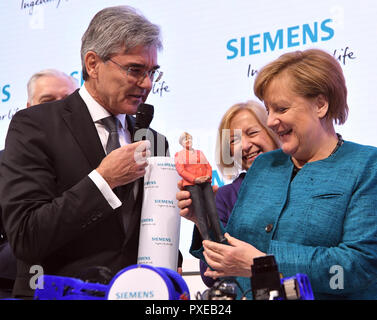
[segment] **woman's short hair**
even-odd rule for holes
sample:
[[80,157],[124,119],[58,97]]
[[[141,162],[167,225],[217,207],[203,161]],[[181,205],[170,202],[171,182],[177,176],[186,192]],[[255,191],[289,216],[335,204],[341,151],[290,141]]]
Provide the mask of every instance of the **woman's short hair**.
[[228,158],[227,151],[230,150],[229,131],[231,122],[238,113],[244,110],[249,111],[266,131],[269,136],[275,144],[275,148],[279,148],[280,143],[275,133],[271,129],[267,127],[267,113],[265,107],[258,102],[252,100],[242,103],[238,103],[229,108],[223,116],[219,125],[217,134],[216,151],[216,155],[215,157],[217,166],[223,176],[227,178],[232,179],[239,174],[242,169],[238,163],[228,161],[229,159],[224,160],[224,156]]
[[82,70],[83,79],[87,80],[89,76],[86,70],[85,61],[85,56],[88,51],[94,51],[103,61],[107,61],[113,55],[121,52],[125,52],[139,45],[156,47],[158,50],[162,49],[162,44],[159,26],[153,24],[134,8],[127,6],[115,6],[101,10],[94,16],[82,38],[81,52]]
[[342,69],[338,61],[331,55],[324,51],[317,49],[309,49],[304,51],[297,51],[284,54],[275,60],[263,67],[258,73],[254,83],[254,94],[263,102],[264,100],[265,91],[271,80],[284,71],[289,75],[292,82],[292,89],[295,94],[307,98],[312,98],[321,94],[325,96],[328,101],[329,105],[328,111],[326,117],[338,124],[343,124],[346,120],[348,115],[347,94],[347,90],[345,80]]

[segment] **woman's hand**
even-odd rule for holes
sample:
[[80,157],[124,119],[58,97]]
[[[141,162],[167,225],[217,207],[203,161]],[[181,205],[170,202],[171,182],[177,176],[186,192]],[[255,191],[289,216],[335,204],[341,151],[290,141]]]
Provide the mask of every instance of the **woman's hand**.
[[222,244],[207,240],[203,241],[204,252],[203,252],[206,262],[215,270],[207,270],[203,275],[215,278],[229,276],[234,276],[251,277],[251,267],[253,264],[253,259],[257,257],[267,255],[260,251],[250,244],[232,237],[228,233],[224,233],[229,245]]

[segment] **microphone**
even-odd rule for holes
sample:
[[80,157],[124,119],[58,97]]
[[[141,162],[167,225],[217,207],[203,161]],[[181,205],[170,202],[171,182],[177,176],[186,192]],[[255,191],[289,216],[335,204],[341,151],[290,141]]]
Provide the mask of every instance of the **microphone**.
[[147,132],[147,130],[153,118],[154,114],[154,109],[153,105],[141,103],[138,107],[136,115],[136,120],[133,133],[133,142],[141,141],[142,140],[146,140]]

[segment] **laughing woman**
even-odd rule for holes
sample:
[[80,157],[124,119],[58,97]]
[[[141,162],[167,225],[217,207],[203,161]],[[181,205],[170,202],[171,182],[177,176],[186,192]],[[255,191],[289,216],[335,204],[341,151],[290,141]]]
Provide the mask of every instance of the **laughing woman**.
[[[219,188],[216,194],[216,206],[219,217],[225,227],[238,196],[239,190],[245,176],[246,172],[251,166],[256,157],[263,153],[277,149],[279,145],[277,137],[272,130],[267,127],[267,113],[263,106],[257,101],[248,101],[245,103],[238,103],[229,108],[223,116],[218,129],[217,149],[219,158],[216,162],[219,169],[223,176],[235,180],[231,183],[223,186]],[[203,282],[210,288],[215,282],[214,278],[203,276],[208,266],[202,261],[200,261],[200,270]]]
[[[248,171],[240,190],[238,198],[226,228],[228,245],[220,244],[206,240],[201,250],[191,249],[194,255],[204,257],[207,263],[214,270],[208,270],[205,275],[213,277],[236,276],[244,290],[250,288],[250,277],[254,258],[268,254],[274,255],[280,271],[286,278],[301,272],[308,275],[316,299],[376,299],[377,292],[377,148],[346,141],[335,132],[334,124],[343,124],[348,116],[347,91],[342,70],[338,62],[328,53],[315,49],[285,54],[264,67],[258,74],[254,86],[255,95],[264,103],[268,113],[267,125],[279,136],[281,149],[258,156]],[[342,271],[339,275],[343,286],[335,286],[332,280],[334,267]],[[181,210],[183,216],[192,217],[195,213],[190,210]],[[179,206],[184,208],[184,201]]]

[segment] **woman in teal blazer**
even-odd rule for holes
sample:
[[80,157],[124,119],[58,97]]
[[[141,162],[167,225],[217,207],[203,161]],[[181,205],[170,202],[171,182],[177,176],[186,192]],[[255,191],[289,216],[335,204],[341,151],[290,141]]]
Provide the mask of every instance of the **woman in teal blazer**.
[[[204,257],[211,269],[205,275],[215,277],[236,276],[244,291],[250,288],[250,277],[254,258],[268,254],[274,255],[280,272],[286,277],[302,273],[307,274],[316,299],[377,299],[377,148],[365,146],[342,140],[335,132],[334,123],[343,124],[347,118],[348,108],[346,100],[347,92],[341,67],[331,55],[320,50],[312,49],[285,54],[262,69],[255,80],[254,90],[257,97],[263,101],[269,114],[267,125],[280,137],[281,149],[260,155],[248,171],[240,190],[239,195],[226,229],[228,245],[220,244],[206,240],[201,251],[194,245],[199,242],[194,238],[191,252],[198,257]],[[186,208],[181,211],[182,215],[195,221],[194,213]],[[184,197],[179,192],[180,207],[184,208]]]

